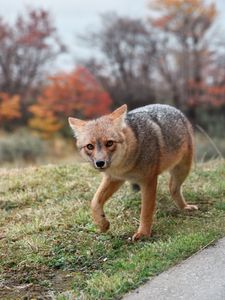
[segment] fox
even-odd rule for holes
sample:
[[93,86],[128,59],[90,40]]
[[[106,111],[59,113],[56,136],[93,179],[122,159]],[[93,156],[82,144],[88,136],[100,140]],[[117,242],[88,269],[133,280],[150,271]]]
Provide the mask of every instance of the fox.
[[192,165],[194,150],[194,141],[192,125],[181,111],[172,106],[164,104],[152,104],[137,108],[128,112],[126,103],[112,112],[95,119],[86,121],[77,118],[69,117],[68,122],[74,133],[76,144],[76,151],[81,158],[92,165],[94,168],[103,173],[102,180],[91,202],[91,211],[94,222],[99,228],[101,232],[105,232],[110,228],[110,223],[107,218],[104,211],[104,206],[107,200],[127,181],[136,186],[140,187],[141,199],[141,207],[139,227],[132,237],[133,241],[150,237],[152,232],[152,227],[156,203],[157,180],[159,175],[165,171],[169,171],[170,175],[169,190],[172,198],[179,209],[188,211],[197,210],[197,206],[186,202],[182,192],[182,185],[189,173]]

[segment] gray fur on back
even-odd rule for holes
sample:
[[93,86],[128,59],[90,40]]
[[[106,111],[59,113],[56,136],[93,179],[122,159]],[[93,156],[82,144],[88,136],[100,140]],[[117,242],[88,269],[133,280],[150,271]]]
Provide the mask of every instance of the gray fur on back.
[[188,121],[184,115],[180,111],[173,107],[168,105],[157,104],[153,104],[138,108],[128,112],[126,121],[135,133],[137,139],[140,146],[140,150],[139,157],[144,162],[146,161],[159,159],[157,155],[159,156],[160,148],[161,147],[160,140],[163,141],[163,144],[167,152],[172,152],[179,148],[187,137],[188,133]]

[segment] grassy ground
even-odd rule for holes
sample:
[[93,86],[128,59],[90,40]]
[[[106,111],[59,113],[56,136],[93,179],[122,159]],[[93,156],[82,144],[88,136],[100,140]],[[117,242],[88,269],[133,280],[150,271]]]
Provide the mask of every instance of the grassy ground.
[[128,183],[109,202],[106,208],[106,212],[111,222],[111,230],[106,234],[99,234],[92,222],[90,215],[89,203],[99,183],[101,176],[87,166],[82,165],[50,166],[11,170],[0,169],[0,299],[118,299],[125,293],[143,283],[150,277],[154,276],[225,235],[225,161],[213,161],[206,164],[197,165],[184,186],[184,193],[189,203],[195,203],[199,205],[199,211],[189,214],[178,211],[169,196],[167,186],[168,176],[161,176],[158,189],[158,201],[153,233],[151,240],[132,243],[129,238],[136,229],[138,225],[140,206],[140,194],[132,192]]

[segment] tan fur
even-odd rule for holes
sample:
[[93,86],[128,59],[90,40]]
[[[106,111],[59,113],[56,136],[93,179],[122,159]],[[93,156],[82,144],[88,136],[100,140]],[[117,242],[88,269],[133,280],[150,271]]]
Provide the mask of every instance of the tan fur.
[[[173,133],[173,127],[168,134],[174,135],[177,145],[173,145],[173,138],[171,143],[166,139],[165,130],[160,124],[142,117],[142,113],[135,121],[135,111],[130,118],[134,118],[133,126],[129,118],[126,122],[126,113],[127,107],[124,105],[112,113],[95,120],[85,122],[79,119],[69,118],[69,122],[74,131],[78,149],[82,157],[90,162],[95,168],[99,161],[104,162],[104,166],[99,170],[104,172],[102,181],[91,203],[92,214],[94,221],[99,227],[102,232],[108,231],[110,224],[105,215],[103,208],[106,201],[118,190],[125,180],[128,180],[139,185],[141,189],[142,202],[139,227],[137,231],[133,236],[133,240],[137,240],[143,237],[149,237],[151,233],[156,200],[157,180],[158,175],[164,171],[169,169],[171,175],[170,182],[170,193],[176,204],[180,209],[191,210],[197,209],[197,206],[187,204],[180,189],[190,170],[193,156],[193,138],[191,126],[182,114],[174,109],[168,109],[169,113],[177,115],[177,134]],[[142,125],[143,121],[146,125],[146,132],[140,132],[140,136],[150,138],[148,143],[143,137],[144,145],[141,145],[135,130],[136,123]],[[143,147],[146,147],[146,156],[143,157]],[[154,108],[160,110],[162,106]],[[143,110],[143,115],[146,111],[147,110]]]

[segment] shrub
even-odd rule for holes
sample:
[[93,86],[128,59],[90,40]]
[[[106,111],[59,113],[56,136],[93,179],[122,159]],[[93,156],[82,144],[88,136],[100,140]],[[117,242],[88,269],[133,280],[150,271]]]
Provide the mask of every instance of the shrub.
[[44,157],[47,153],[47,144],[38,137],[33,135],[27,130],[21,130],[17,132],[9,135],[6,135],[0,138],[0,163],[7,162],[23,161],[30,162],[34,162],[38,159]]

